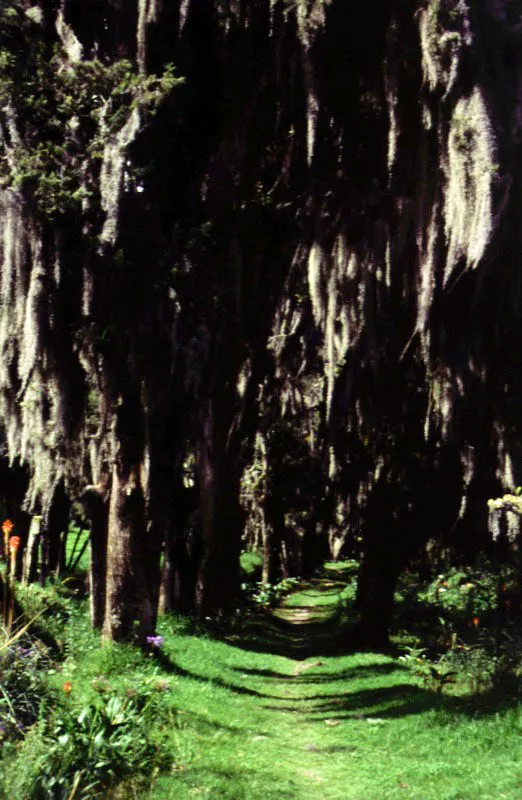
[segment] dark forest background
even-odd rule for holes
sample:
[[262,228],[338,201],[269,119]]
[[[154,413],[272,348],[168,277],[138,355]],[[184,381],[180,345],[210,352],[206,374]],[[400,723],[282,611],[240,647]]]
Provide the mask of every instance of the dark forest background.
[[[37,549],[41,579],[61,569],[69,519],[88,519],[91,545],[91,620],[110,639],[153,636],[159,609],[176,609],[203,617],[228,615],[238,603],[240,550],[254,547],[263,553],[263,581],[310,574],[328,558],[349,557],[359,560],[356,643],[385,644],[397,579],[410,562],[429,574],[445,559],[470,562],[480,554],[507,559],[519,540],[518,514],[487,507],[487,499],[514,490],[520,480],[522,284],[520,207],[522,30],[516,4],[503,0],[371,0],[357,5],[339,0],[37,0],[7,0],[0,8],[0,312],[1,504],[28,552],[28,572]],[[28,536],[36,514],[39,536]]]

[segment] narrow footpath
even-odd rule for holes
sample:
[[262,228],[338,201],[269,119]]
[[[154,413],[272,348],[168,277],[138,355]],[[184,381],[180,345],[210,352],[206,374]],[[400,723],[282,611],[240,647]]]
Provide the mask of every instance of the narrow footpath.
[[[225,640],[189,636],[172,656],[178,675],[174,687],[179,705],[179,744],[181,756],[175,800],[197,797],[234,800],[471,800],[520,800],[522,793],[514,777],[499,787],[498,773],[506,774],[501,761],[509,758],[509,750],[493,742],[494,730],[487,743],[475,735],[477,723],[452,714],[454,700],[425,689],[397,658],[371,653],[343,653],[339,628],[338,599],[342,585],[326,580],[303,584],[269,615],[256,617],[226,635]],[[150,798],[173,798],[171,783],[163,788],[159,779]]]

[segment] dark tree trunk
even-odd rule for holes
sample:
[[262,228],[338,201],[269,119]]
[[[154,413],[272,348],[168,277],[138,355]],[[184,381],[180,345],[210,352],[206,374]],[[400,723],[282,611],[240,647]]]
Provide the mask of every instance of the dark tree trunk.
[[90,521],[90,556],[89,579],[91,620],[92,626],[99,629],[103,627],[106,599],[107,560],[108,524],[108,502],[102,487],[89,487],[82,497],[82,502]]
[[147,636],[153,636],[156,624],[159,593],[159,573],[162,539],[155,523],[147,526],[145,497],[142,482],[146,479],[142,463],[143,445],[143,427],[139,399],[132,398],[119,406],[116,432],[119,448],[112,473],[108,516],[107,561],[106,593],[103,632],[105,638],[119,641],[130,640],[145,644]]
[[55,492],[50,510],[46,528],[46,536],[48,544],[48,560],[46,566],[47,572],[58,575],[64,559],[64,555],[66,538],[69,522],[71,503],[69,498],[62,483],[60,483]]
[[174,509],[170,523],[167,527],[167,534],[165,543],[160,605],[161,611],[175,610],[186,615],[195,611],[195,597],[198,572],[202,556],[200,522],[197,513],[197,490],[193,488],[185,488],[181,485],[174,493]]
[[199,616],[212,616],[231,613],[239,593],[240,579],[240,562],[242,518],[239,502],[239,466],[232,452],[231,443],[227,439],[222,420],[215,420],[213,404],[210,400],[206,405],[198,457],[198,467],[200,487],[200,503],[203,550],[203,557],[199,571],[196,589],[196,610]]
[[392,620],[394,605],[394,594],[400,573],[405,564],[398,559],[397,555],[385,550],[376,548],[365,552],[360,569],[356,601],[356,608],[358,612],[359,619],[353,634],[352,642],[357,647],[368,648],[378,650],[389,648],[389,630]]
[[281,495],[280,470],[275,460],[271,465],[271,477],[267,491],[267,496],[265,502],[265,535],[263,545],[263,581],[272,584],[283,578],[288,577],[288,565],[283,548],[285,541],[285,517],[283,500]]
[[317,529],[317,519],[314,514],[309,525],[306,529],[303,537],[301,549],[301,573],[302,577],[309,578],[330,558],[330,551],[328,539],[325,531]]

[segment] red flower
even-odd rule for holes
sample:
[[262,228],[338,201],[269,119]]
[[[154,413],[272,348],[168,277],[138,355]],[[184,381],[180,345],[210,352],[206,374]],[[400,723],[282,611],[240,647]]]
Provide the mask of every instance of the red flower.
[[2,530],[5,535],[5,536],[9,536],[14,526],[13,522],[9,519],[6,519],[2,524]]
[[472,621],[473,625],[475,628],[479,627],[480,622],[480,618],[478,617],[474,617]]
[[72,690],[72,682],[70,681],[66,681],[63,686],[63,690],[65,694],[70,694]]
[[18,549],[20,545],[21,541],[19,536],[11,536],[9,540],[9,547],[12,552],[16,552]]

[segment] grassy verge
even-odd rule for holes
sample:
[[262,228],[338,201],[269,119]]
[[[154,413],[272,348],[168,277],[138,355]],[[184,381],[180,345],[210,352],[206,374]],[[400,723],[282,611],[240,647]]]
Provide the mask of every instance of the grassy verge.
[[[350,582],[329,574],[327,580],[298,585],[281,606],[268,614],[245,617],[224,632],[197,630],[189,621],[169,616],[161,621],[158,632],[165,639],[162,647],[146,653],[129,646],[100,646],[96,635],[89,628],[85,607],[72,599],[62,600],[50,623],[56,646],[45,653],[45,687],[35,687],[44,697],[41,715],[3,747],[0,764],[3,797],[81,798],[96,797],[155,799],[204,797],[234,800],[484,800],[518,800],[522,795],[522,707],[515,701],[486,692],[474,693],[464,685],[437,692],[404,663],[387,655],[343,653],[338,624],[339,598]],[[36,790],[38,773],[50,759],[63,782]],[[106,782],[95,786],[97,774]],[[108,768],[95,767],[106,759]],[[20,670],[25,655],[19,652]]]

